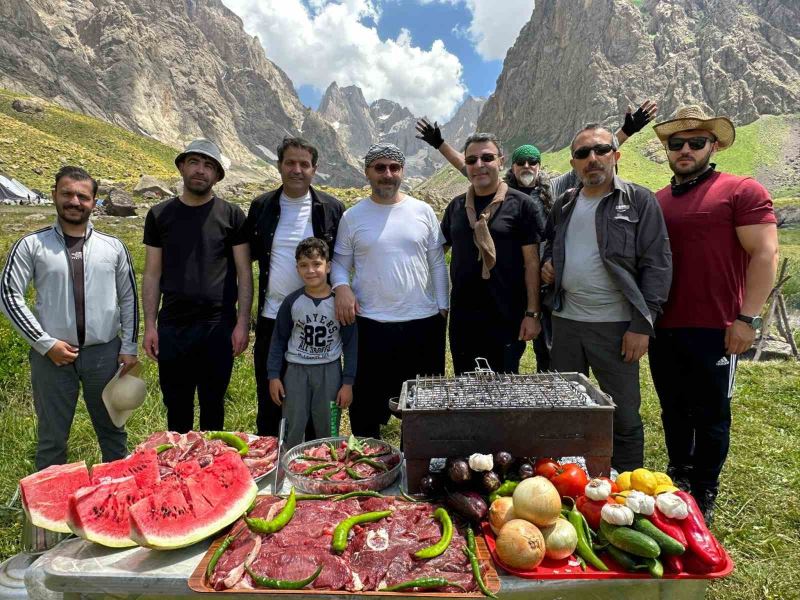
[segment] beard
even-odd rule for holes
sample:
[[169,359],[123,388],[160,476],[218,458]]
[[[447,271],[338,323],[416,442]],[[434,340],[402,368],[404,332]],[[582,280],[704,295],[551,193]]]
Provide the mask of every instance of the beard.
[[184,188],[193,194],[199,196],[203,196],[209,192],[214,185],[207,182],[202,182],[190,179],[184,181]]
[[526,171],[521,173],[517,178],[518,182],[524,187],[531,187],[536,179],[536,174]]
[[[674,174],[682,177],[683,179],[688,180],[706,170],[711,158],[712,152],[709,151],[706,156],[698,160],[694,160],[683,166],[678,166],[677,161],[674,162],[670,160],[669,165]],[[677,159],[686,158],[687,157],[683,156]]]
[[[582,180],[585,185],[595,186],[603,184],[607,181],[611,174],[610,172],[606,170],[602,164],[598,162],[593,162],[588,164],[582,175]],[[590,172],[585,172],[589,169],[594,169]],[[593,170],[595,169],[603,169],[601,170]]]
[[67,210],[63,207],[57,207],[57,214],[61,220],[67,223],[78,225],[86,223],[89,219],[91,214],[91,210],[85,210],[81,209],[77,210]]
[[400,187],[400,182],[390,181],[392,182],[379,182],[378,184],[372,185],[372,191],[374,195],[384,200],[389,200],[395,197]]

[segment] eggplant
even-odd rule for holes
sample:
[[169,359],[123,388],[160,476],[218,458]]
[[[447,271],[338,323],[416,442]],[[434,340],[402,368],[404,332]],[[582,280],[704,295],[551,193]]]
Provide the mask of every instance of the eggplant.
[[482,521],[488,515],[488,508],[486,502],[479,493],[471,491],[456,492],[449,492],[446,497],[446,502],[449,507],[464,518],[475,523]]
[[533,477],[535,474],[534,468],[529,462],[525,462],[520,464],[518,470],[519,478],[522,480]]
[[485,492],[489,493],[493,492],[501,486],[501,480],[497,473],[493,471],[486,471],[481,476],[481,484]]
[[467,461],[463,459],[454,459],[449,461],[446,469],[448,478],[454,483],[459,484],[468,482],[471,478],[471,470]]
[[514,461],[513,456],[508,452],[504,451],[500,451],[495,453],[493,458],[495,467],[499,472],[504,478]]
[[420,491],[427,496],[435,496],[441,488],[441,483],[439,477],[430,473],[423,476],[420,480]]

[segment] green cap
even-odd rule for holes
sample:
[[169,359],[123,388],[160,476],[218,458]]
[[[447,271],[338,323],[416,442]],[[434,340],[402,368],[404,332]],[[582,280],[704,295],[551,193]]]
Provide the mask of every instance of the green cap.
[[532,145],[528,144],[520,146],[514,150],[511,158],[512,163],[521,158],[532,159],[540,161],[541,155],[539,149]]

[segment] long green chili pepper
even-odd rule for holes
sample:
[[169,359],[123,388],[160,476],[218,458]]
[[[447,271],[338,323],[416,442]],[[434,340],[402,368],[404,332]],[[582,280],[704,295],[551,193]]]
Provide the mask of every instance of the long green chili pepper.
[[471,527],[467,527],[466,536],[467,547],[473,554],[477,554],[477,550],[474,532]]
[[298,460],[302,460],[310,462],[329,462],[329,458],[325,458],[307,455],[304,454],[299,457],[298,456]]
[[300,473],[302,475],[309,475],[315,472],[328,468],[335,467],[335,463],[326,462],[328,463],[322,463],[310,466]]
[[348,535],[353,526],[363,523],[378,521],[391,515],[393,511],[386,511],[368,512],[352,516],[340,522],[334,530],[332,538],[332,550],[337,553],[341,553],[346,549],[347,543]]
[[331,459],[338,462],[339,459],[337,451],[331,443],[328,443],[327,445]]
[[260,518],[252,518],[245,516],[244,519],[249,529],[257,533],[263,534],[274,533],[280,530],[287,525],[292,518],[294,514],[296,506],[296,498],[293,486],[285,505],[277,515],[273,519],[268,521]]
[[579,556],[598,570],[605,571],[609,570],[605,563],[593,552],[591,536],[587,534],[588,526],[584,516],[578,510],[574,503],[568,515],[568,521],[572,524],[576,531],[578,540],[576,550]]
[[439,541],[432,545],[421,549],[414,553],[414,556],[419,559],[426,559],[433,558],[440,555],[446,551],[451,542],[453,534],[453,527],[451,518],[445,509],[440,507],[434,512],[434,516],[442,525],[442,535]]
[[380,589],[379,591],[399,591],[411,588],[428,589],[432,589],[446,587],[454,587],[462,591],[467,591],[464,587],[459,584],[449,581],[443,578],[427,577],[421,578],[400,583]]
[[332,498],[333,502],[337,502],[349,499],[355,497],[377,497],[381,498],[386,497],[378,492],[370,490],[358,490],[355,491],[339,495]]
[[174,445],[170,443],[166,443],[160,445],[155,448],[156,454],[159,454],[174,447]]
[[335,475],[341,472],[344,468],[345,467],[340,467],[336,469],[326,473],[323,475],[323,479],[327,481],[331,481],[331,478]]
[[334,497],[334,495],[326,494],[296,494],[296,501],[307,500],[326,500],[330,499]]
[[420,503],[424,502],[424,501],[416,499],[413,497],[402,491],[401,492],[401,496],[405,501],[415,503]]
[[479,562],[475,553],[470,550],[468,546],[464,546],[462,550],[469,560],[473,573],[475,579],[481,592],[486,596],[494,598],[498,598],[495,594],[489,590],[484,581],[482,575]]
[[374,468],[383,471],[388,471],[388,467],[385,463],[378,461],[372,459],[367,457],[363,457],[356,460],[353,464],[361,463],[365,463]]
[[312,575],[302,580],[287,580],[275,579],[262,576],[256,574],[247,566],[244,568],[258,586],[275,589],[292,590],[302,589],[315,580],[320,574],[324,566],[320,564]]
[[207,578],[211,577],[218,562],[222,555],[229,547],[232,543],[243,531],[247,530],[247,527],[241,527],[236,533],[227,536],[213,554],[207,566],[206,573]]
[[348,466],[349,467],[344,467],[346,472],[351,478],[355,480],[359,480],[364,479],[364,477],[358,474],[355,470]]
[[205,433],[205,437],[210,440],[217,439],[232,447],[238,451],[241,456],[245,456],[249,451],[249,447],[247,443],[239,437],[230,432],[222,431],[210,431]]

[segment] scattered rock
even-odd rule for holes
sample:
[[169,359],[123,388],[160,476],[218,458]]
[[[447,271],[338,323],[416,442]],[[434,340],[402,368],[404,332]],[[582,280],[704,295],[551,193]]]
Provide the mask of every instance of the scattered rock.
[[24,221],[29,222],[42,221],[48,219],[48,215],[43,214],[39,213],[35,213],[24,216]]
[[43,113],[45,108],[45,103],[41,100],[33,98],[20,98],[14,100],[11,105],[14,110],[21,113],[34,115],[39,113]]
[[159,198],[167,197],[172,195],[167,184],[153,176],[145,174],[142,174],[133,191],[134,195],[143,195],[148,192]]
[[98,182],[98,187],[97,196],[101,198],[107,196],[114,187],[115,182],[111,180],[102,178],[97,180]]
[[136,215],[135,207],[132,196],[123,190],[113,188],[109,193],[103,205],[103,213],[110,216],[118,216],[123,217]]
[[658,139],[653,139],[645,144],[642,149],[642,154],[651,161],[659,164],[663,164],[667,162],[666,151],[665,153],[664,147]]
[[43,175],[44,171],[39,167],[33,167],[31,171],[38,175]]

